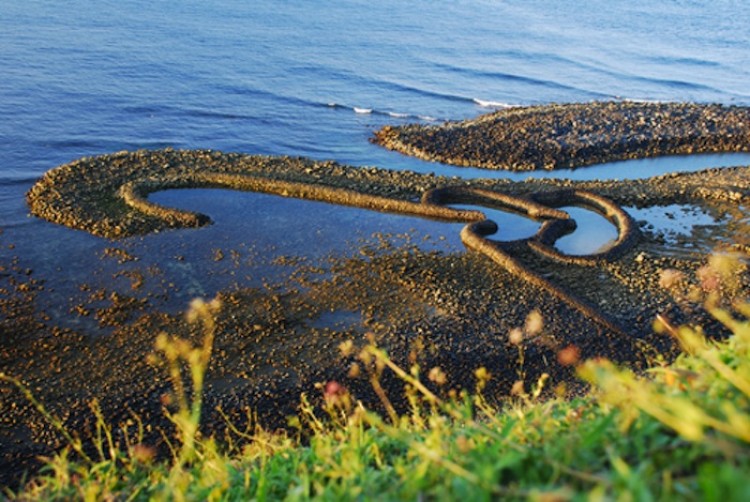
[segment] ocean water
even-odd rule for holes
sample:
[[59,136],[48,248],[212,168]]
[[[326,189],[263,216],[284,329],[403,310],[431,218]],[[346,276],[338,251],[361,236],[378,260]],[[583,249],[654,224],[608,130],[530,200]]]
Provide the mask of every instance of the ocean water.
[[[0,259],[8,261],[17,256],[23,265],[43,275],[57,295],[49,304],[69,298],[71,283],[110,279],[109,270],[91,278],[90,263],[113,243],[29,217],[23,195],[44,171],[80,157],[141,148],[205,148],[263,154],[298,155],[347,163],[464,176],[507,176],[423,162],[381,149],[368,141],[374,130],[386,124],[420,121],[428,123],[467,118],[504,106],[614,99],[714,102],[750,105],[750,3],[736,0],[708,0],[553,2],[537,0],[401,2],[248,0],[147,2],[140,0],[98,1],[3,0],[0,10],[0,229]],[[229,247],[273,239],[284,252],[322,254],[342,247],[341,238],[319,239],[300,251],[290,230],[269,234],[268,218],[282,218],[287,228],[314,228],[331,209],[275,198],[270,211],[263,212],[253,194],[221,194],[205,190],[172,202],[207,206],[218,223],[210,230],[181,231],[124,242],[134,253],[165,261],[181,246],[207,250],[186,260],[197,278],[214,271],[208,241],[220,236]],[[603,178],[643,176],[674,170],[750,163],[750,155],[657,159],[554,175]],[[416,220],[397,222],[397,217],[360,212],[355,215],[334,212],[357,221],[356,239],[384,229],[440,234],[444,230]],[[209,295],[222,285],[215,282],[187,290]],[[448,239],[447,248],[460,250],[460,245]],[[231,233],[241,219],[243,234]]]

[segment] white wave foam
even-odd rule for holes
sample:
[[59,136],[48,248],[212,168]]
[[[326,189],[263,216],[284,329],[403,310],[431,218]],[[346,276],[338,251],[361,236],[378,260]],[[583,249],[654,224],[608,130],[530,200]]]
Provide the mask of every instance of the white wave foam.
[[409,116],[409,114],[404,113],[392,112],[388,112],[388,115],[395,118],[408,118]]
[[418,115],[418,118],[421,120],[432,122],[438,121],[439,120],[435,117],[423,115]]
[[623,98],[624,103],[625,102],[637,103],[648,104],[659,104],[667,102],[665,101],[656,99],[640,98]]
[[473,98],[473,102],[478,105],[482,107],[491,108],[511,108],[517,106],[512,104],[501,102],[496,101],[482,100],[477,98]]
[[353,107],[353,111],[358,114],[371,114],[373,110],[368,108]]

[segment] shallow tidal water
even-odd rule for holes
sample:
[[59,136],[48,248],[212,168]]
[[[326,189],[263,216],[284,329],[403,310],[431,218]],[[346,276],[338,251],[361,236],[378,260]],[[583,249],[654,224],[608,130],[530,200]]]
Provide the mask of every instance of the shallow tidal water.
[[[650,298],[649,278],[657,277],[662,262],[622,260],[624,282],[582,267],[540,271],[552,282],[582,293],[593,291],[594,307],[639,335],[602,338],[602,322],[520,278],[508,277],[490,261],[466,255],[459,236],[462,225],[261,194],[205,189],[163,191],[150,195],[158,203],[208,214],[213,225],[110,241],[31,217],[24,196],[45,171],[80,158],[126,150],[174,148],[294,156],[456,177],[524,179],[533,176],[579,179],[633,179],[677,171],[750,164],[750,154],[719,154],[619,162],[572,171],[514,174],[429,163],[384,150],[368,141],[384,125],[462,120],[508,106],[609,100],[718,102],[727,105],[750,105],[750,2],[715,0],[549,2],[542,0],[283,2],[268,0],[179,1],[107,0],[98,1],[4,0],[0,4],[0,307],[0,370],[19,377],[68,429],[85,440],[92,431],[89,400],[100,396],[106,423],[117,424],[134,413],[156,437],[170,383],[148,360],[157,333],[191,336],[179,315],[196,296],[209,298],[222,291],[221,333],[214,341],[203,424],[225,424],[214,406],[242,415],[251,408],[274,430],[296,411],[301,393],[320,396],[313,383],[343,379],[338,344],[375,332],[393,357],[404,357],[427,340],[430,354],[422,367],[444,367],[460,388],[473,388],[477,366],[493,373],[486,395],[506,395],[522,370],[532,383],[543,372],[564,383],[569,370],[554,371],[555,352],[533,346],[521,362],[506,333],[525,324],[532,301],[545,319],[545,328],[594,356],[638,366],[652,319],[668,302]],[[710,250],[718,226],[726,237],[749,236],[746,208],[674,206],[627,209],[654,238],[677,250]],[[22,472],[58,448],[57,433],[22,395],[1,389],[0,484],[19,482]],[[558,248],[571,255],[595,252],[615,238],[614,227],[594,212],[571,207],[579,229],[558,241]],[[493,239],[510,240],[532,236],[540,224],[522,216],[481,207],[500,227]],[[662,347],[661,337],[646,342]]]
[[[106,248],[120,247],[160,271],[146,282],[172,290],[173,305],[184,305],[193,295],[210,296],[220,289],[283,279],[285,268],[272,265],[274,256],[291,255],[314,260],[333,252],[353,252],[363,242],[375,242],[383,234],[445,252],[460,251],[460,226],[276,197],[220,191],[184,191],[153,194],[156,201],[208,213],[216,222],[214,226],[111,242],[30,217],[23,196],[37,178],[55,166],[85,156],[145,148],[204,148],[262,154],[304,156],[355,165],[430,172],[449,176],[525,178],[529,176],[427,163],[384,150],[368,142],[372,132],[383,125],[465,119],[507,106],[614,99],[711,102],[750,105],[750,29],[750,5],[735,1],[609,2],[551,4],[541,1],[431,2],[420,6],[398,1],[283,4],[270,1],[181,2],[169,5],[139,0],[98,2],[96,10],[80,1],[66,2],[9,0],[0,10],[0,256],[4,264],[16,259],[47,283],[42,300],[50,311],[66,318],[82,284],[128,288],[128,276],[112,276],[124,265],[106,255]],[[579,179],[630,179],[683,170],[750,164],[750,155],[724,154],[634,161],[533,175]],[[592,252],[612,240],[614,228],[595,214],[574,208],[580,229],[558,242],[561,250],[572,254]],[[514,215],[492,213],[503,239],[520,238],[536,231],[536,223]]]

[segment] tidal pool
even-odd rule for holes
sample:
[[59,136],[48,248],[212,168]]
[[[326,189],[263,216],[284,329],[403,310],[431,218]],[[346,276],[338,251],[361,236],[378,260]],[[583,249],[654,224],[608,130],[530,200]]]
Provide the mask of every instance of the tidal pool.
[[429,173],[467,179],[509,179],[515,181],[521,181],[529,179],[567,179],[579,181],[594,180],[629,180],[642,179],[677,172],[696,172],[704,169],[750,165],[750,153],[714,153],[687,155],[672,155],[610,162],[573,169],[559,169],[548,171],[517,172],[457,166],[411,158],[390,152],[400,157],[393,162],[383,166],[392,169],[409,170],[421,173]]
[[654,235],[663,244],[666,251],[673,255],[679,255],[695,252],[709,252],[723,244],[727,244],[734,236],[729,224],[733,219],[727,214],[721,215],[713,214],[707,209],[691,204],[671,204],[662,206],[653,206],[645,208],[628,207],[624,208],[640,223],[642,229]]
[[159,260],[176,282],[193,285],[180,291],[178,305],[183,305],[195,296],[210,296],[227,287],[258,287],[268,283],[282,283],[288,280],[291,265],[305,264],[318,265],[331,256],[362,255],[370,247],[412,245],[427,251],[455,252],[463,250],[455,225],[433,220],[266,194],[219,189],[177,189],[157,192],[150,195],[149,200],[166,206],[199,212],[210,216],[214,223],[197,229],[172,230],[126,240],[128,244],[136,245],[142,254]]
[[[162,256],[174,255],[183,258],[183,262],[204,261],[222,249],[251,249],[267,258],[256,255],[256,277],[283,279],[283,272],[267,257],[284,256],[307,260],[315,260],[337,252],[355,249],[357,245],[376,238],[405,243],[412,242],[423,250],[454,252],[464,250],[459,234],[465,224],[445,222],[422,218],[263,194],[217,189],[178,189],[158,192],[151,195],[149,200],[166,206],[209,214],[215,224],[198,229],[182,229],[139,238],[143,246],[159,248]],[[605,218],[594,211],[580,207],[562,207],[576,222],[577,230],[557,240],[556,247],[566,254],[583,255],[605,250],[617,237],[617,229]],[[511,241],[533,237],[542,223],[515,212],[491,207],[466,204],[450,204],[452,208],[479,210],[498,225],[498,232],[490,238],[499,241]],[[207,274],[202,270],[190,270],[191,281],[212,282],[211,276],[223,274]],[[202,287],[195,293],[206,294]],[[214,264],[207,267],[222,268]],[[252,275],[245,275],[252,282]]]
[[559,208],[569,213],[576,222],[577,226],[575,231],[559,239],[555,245],[558,250],[569,255],[581,255],[594,254],[608,249],[617,239],[617,228],[600,214],[585,208],[573,206]]

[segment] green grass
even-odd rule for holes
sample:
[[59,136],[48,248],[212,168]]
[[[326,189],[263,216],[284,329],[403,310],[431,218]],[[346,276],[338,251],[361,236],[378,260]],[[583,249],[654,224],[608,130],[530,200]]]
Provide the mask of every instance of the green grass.
[[[178,433],[169,459],[157,459],[153,447],[143,444],[138,423],[133,423],[118,445],[94,403],[92,409],[98,421],[97,454],[71,462],[69,453],[83,450],[71,436],[71,447],[50,460],[42,472],[18,492],[5,494],[13,499],[145,500],[349,500],[353,499],[454,500],[536,499],[543,500],[750,500],[750,321],[750,302],[736,305],[737,318],[714,305],[709,310],[735,334],[724,342],[708,342],[698,330],[661,325],[661,329],[681,342],[685,353],[670,365],[655,367],[643,376],[605,361],[589,361],[579,365],[579,374],[593,385],[589,395],[571,400],[538,398],[543,381],[530,386],[532,392],[512,397],[500,408],[490,405],[481,392],[490,375],[478,369],[476,392],[443,400],[423,385],[418,368],[400,369],[378,347],[366,346],[358,355],[359,376],[370,379],[387,412],[382,416],[366,409],[335,382],[323,388],[326,404],[315,409],[304,396],[295,423],[300,434],[272,434],[260,428],[235,430],[220,444],[199,434],[202,378],[210,356],[215,302],[193,304],[190,315],[204,326],[207,342],[196,348],[181,340],[160,338],[154,360],[163,363],[175,383],[176,411],[169,415]],[[398,416],[377,382],[386,371],[401,377],[412,409]],[[440,383],[440,371],[430,371],[427,379]],[[342,351],[353,351],[352,345],[343,344]]]

